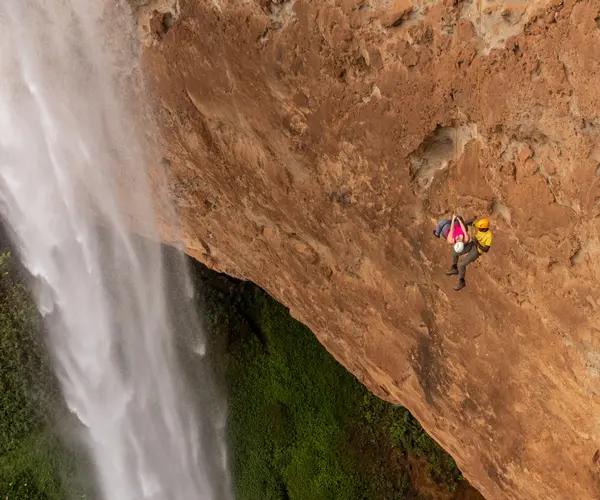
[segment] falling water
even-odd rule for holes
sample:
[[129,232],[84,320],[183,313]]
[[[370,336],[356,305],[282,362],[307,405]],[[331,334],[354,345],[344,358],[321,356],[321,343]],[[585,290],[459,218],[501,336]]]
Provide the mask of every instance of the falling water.
[[[34,295],[49,328],[49,344],[67,405],[81,422],[89,452],[96,469],[99,489],[106,500],[231,499],[223,436],[224,412],[209,370],[198,357],[194,385],[187,385],[177,362],[174,323],[192,335],[201,332],[194,315],[186,273],[170,273],[168,282],[154,223],[153,200],[144,167],[146,157],[139,138],[148,132],[130,118],[134,92],[125,97],[123,87],[136,80],[136,61],[124,45],[133,33],[124,3],[99,0],[1,0],[0,9],[0,197],[3,215],[13,234],[21,258],[35,280]],[[167,305],[167,289],[188,291],[177,307],[176,319]],[[131,223],[149,239],[132,236],[129,231]]]

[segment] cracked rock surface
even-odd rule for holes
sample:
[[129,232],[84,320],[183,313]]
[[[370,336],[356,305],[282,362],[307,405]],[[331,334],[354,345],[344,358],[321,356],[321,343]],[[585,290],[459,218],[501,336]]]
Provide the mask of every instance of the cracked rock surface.
[[[433,437],[453,456],[469,481],[489,499],[600,499],[600,264],[600,218],[600,1],[318,0],[130,0],[138,16],[145,75],[153,95],[162,149],[156,165],[168,175],[168,188],[182,221],[186,252],[218,271],[254,281],[287,306],[295,317],[309,326],[327,349],[377,395],[408,407]],[[443,275],[450,262],[450,246],[431,236],[435,219],[448,216],[454,205],[464,217],[489,216],[494,232],[492,251],[467,268],[467,288],[454,292],[455,279]]]

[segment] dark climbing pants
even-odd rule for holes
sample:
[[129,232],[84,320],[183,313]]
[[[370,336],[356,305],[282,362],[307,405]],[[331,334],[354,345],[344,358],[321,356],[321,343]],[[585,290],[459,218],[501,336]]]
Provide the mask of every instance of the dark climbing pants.
[[[459,272],[459,279],[464,280],[466,271],[466,266],[478,259],[480,255],[477,249],[477,245],[473,242],[469,242],[465,247],[461,253],[456,253],[452,248],[452,259],[453,257],[452,267],[457,267]],[[467,255],[458,263],[460,255]]]

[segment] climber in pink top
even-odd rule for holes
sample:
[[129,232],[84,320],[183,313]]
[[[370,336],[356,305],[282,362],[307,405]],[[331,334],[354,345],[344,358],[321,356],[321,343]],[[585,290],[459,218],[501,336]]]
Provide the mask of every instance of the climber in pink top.
[[443,236],[446,240],[448,244],[455,245],[455,250],[458,246],[459,248],[457,252],[463,251],[464,245],[470,241],[469,235],[462,217],[453,215],[451,220],[444,219],[439,221],[435,230],[434,231],[434,236],[438,237]]

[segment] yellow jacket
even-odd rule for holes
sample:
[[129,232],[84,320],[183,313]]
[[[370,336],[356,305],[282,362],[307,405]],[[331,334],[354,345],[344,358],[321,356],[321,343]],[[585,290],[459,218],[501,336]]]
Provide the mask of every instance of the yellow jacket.
[[478,251],[480,255],[488,252],[491,246],[493,238],[491,230],[488,229],[487,231],[478,230],[474,238],[475,243],[477,246]]

